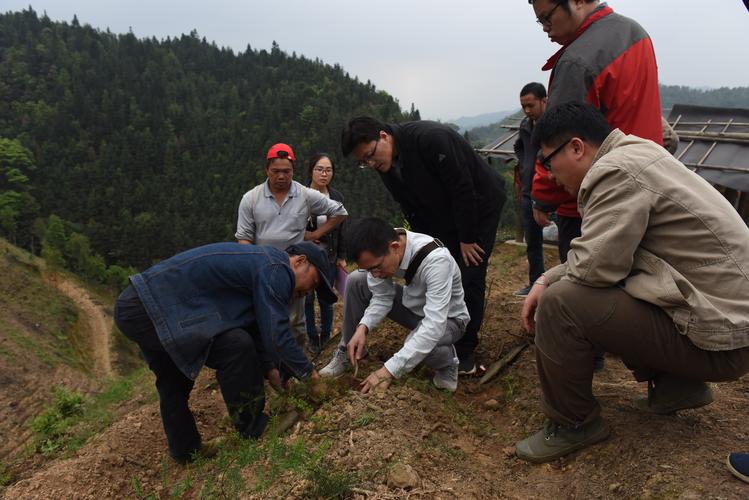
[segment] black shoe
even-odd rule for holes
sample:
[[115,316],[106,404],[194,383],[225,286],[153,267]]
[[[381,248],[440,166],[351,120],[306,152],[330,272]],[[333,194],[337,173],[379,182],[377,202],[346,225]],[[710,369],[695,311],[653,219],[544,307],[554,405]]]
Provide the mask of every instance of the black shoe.
[[473,352],[469,353],[466,353],[459,356],[458,375],[472,375],[476,373],[477,369],[475,361],[475,357]]
[[531,290],[534,284],[530,284],[514,292],[513,293],[514,296],[523,297],[527,297]]

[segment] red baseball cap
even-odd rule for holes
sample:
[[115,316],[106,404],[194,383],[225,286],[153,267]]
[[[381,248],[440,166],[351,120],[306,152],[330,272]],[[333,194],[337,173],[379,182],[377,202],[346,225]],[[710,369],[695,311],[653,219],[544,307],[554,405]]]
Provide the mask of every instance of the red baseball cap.
[[277,143],[271,147],[268,151],[266,158],[268,160],[279,158],[284,159],[290,159],[291,161],[295,161],[295,157],[293,151],[289,145],[282,143]]

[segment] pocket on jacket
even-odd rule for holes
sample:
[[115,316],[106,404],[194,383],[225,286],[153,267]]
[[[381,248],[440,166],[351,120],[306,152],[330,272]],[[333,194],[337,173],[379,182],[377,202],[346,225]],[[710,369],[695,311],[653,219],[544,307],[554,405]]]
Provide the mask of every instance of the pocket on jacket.
[[221,320],[221,316],[217,311],[212,313],[206,314],[192,318],[187,319],[179,321],[179,326],[184,330],[188,330],[194,327]]

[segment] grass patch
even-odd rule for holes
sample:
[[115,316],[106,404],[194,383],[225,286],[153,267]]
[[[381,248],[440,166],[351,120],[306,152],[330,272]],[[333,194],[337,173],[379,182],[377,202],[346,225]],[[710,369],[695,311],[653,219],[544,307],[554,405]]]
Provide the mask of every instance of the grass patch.
[[91,437],[110,425],[113,419],[111,412],[112,407],[131,398],[136,390],[145,394],[154,391],[146,383],[147,370],[143,369],[132,373],[130,376],[118,378],[109,383],[103,391],[89,398],[60,386],[53,392],[53,399],[31,423],[31,428],[36,438],[34,448],[38,452],[48,456],[60,453],[71,453],[79,449]]
[[[162,463],[161,491],[168,491],[171,498],[188,497],[206,499],[243,497],[253,493],[261,494],[277,487],[282,478],[291,476],[287,484],[296,485],[303,483],[303,498],[347,498],[357,481],[356,474],[338,470],[325,457],[330,445],[328,441],[318,446],[309,446],[303,437],[289,442],[282,436],[276,435],[273,423],[260,441],[243,439],[237,435],[230,436],[222,445],[217,456],[209,460],[199,457],[188,468],[185,476],[173,484],[169,484],[169,466],[166,461]],[[145,491],[141,478],[133,477],[134,496],[139,499],[164,498],[156,492]],[[274,496],[291,497],[291,490],[283,493],[273,490]]]

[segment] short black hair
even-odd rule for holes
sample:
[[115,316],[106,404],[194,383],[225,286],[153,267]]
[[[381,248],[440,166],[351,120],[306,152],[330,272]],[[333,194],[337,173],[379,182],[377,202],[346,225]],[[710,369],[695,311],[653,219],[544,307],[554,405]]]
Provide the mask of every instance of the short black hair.
[[[569,13],[571,13],[571,10],[569,6],[569,1],[571,0],[551,0],[556,4],[561,5],[564,10]],[[597,1],[599,0],[585,0],[586,3],[592,3]],[[528,3],[531,4],[535,3],[535,0],[528,0]]]
[[388,254],[390,243],[399,239],[397,232],[390,224],[380,218],[372,217],[368,217],[359,220],[348,229],[346,234],[347,254],[349,260],[358,261],[359,256],[365,251],[367,251],[377,258]]
[[544,145],[548,147],[554,147],[573,137],[578,137],[595,146],[600,146],[612,130],[605,116],[595,107],[587,103],[577,101],[573,101],[554,106],[546,110],[543,116],[537,122],[533,132],[533,146],[538,147]]
[[360,144],[370,142],[379,138],[379,132],[388,129],[384,124],[373,118],[368,116],[360,116],[349,121],[346,127],[342,130],[341,137],[341,147],[344,157],[349,156],[355,147]]
[[521,89],[520,94],[521,97],[527,95],[532,94],[539,99],[547,98],[547,93],[546,89],[543,84],[536,82],[532,82],[527,84]]

